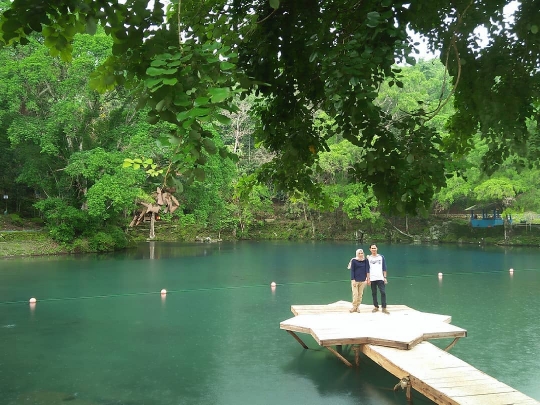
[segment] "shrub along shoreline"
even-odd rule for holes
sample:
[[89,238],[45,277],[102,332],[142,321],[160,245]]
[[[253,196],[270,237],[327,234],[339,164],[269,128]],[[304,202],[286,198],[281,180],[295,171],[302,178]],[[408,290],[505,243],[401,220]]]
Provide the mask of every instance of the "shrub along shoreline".
[[[330,240],[353,241],[365,244],[373,242],[412,243],[454,243],[511,246],[525,246],[540,247],[540,226],[515,225],[505,230],[503,226],[491,228],[471,228],[464,219],[448,219],[432,217],[425,219],[409,219],[405,224],[402,219],[382,222],[377,225],[357,223],[344,227],[329,221],[283,220],[259,221],[241,236],[232,232],[210,230],[206,227],[194,225],[188,226],[173,222],[156,222],[154,241],[181,242],[208,242],[242,240]],[[93,241],[80,238],[70,245],[56,242],[45,229],[32,225],[21,224],[14,226],[5,220],[0,222],[0,258],[104,252],[118,250],[118,246],[114,246],[106,243],[96,245]],[[139,242],[148,240],[149,234],[148,224],[126,230],[123,248],[133,246]],[[107,240],[106,235],[100,234],[98,240]]]

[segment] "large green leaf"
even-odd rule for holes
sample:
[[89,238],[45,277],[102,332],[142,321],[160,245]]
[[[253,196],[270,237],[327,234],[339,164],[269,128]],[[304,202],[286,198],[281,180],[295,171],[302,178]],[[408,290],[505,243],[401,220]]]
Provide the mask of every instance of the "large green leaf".
[[230,89],[228,88],[210,88],[208,91],[209,95],[210,93],[212,103],[219,103],[225,100],[230,97],[231,93]]
[[191,106],[192,104],[191,98],[187,95],[187,94],[179,92],[175,94],[174,103],[175,105],[183,107]]
[[175,68],[169,69],[165,69],[151,66],[146,70],[146,74],[150,76],[156,76],[169,75],[177,73],[178,70]]
[[221,124],[226,125],[230,125],[232,119],[224,115],[220,114],[216,114],[215,117],[217,121]]
[[203,106],[207,105],[209,102],[209,98],[205,97],[197,97],[194,102],[194,106],[196,107]]
[[191,109],[188,113],[188,116],[193,117],[201,117],[209,115],[210,111],[208,108],[197,107],[199,108],[195,108]]
[[163,84],[165,85],[174,86],[177,82],[178,84],[178,79],[173,77],[174,78],[164,78],[163,80]]
[[274,9],[278,9],[280,4],[280,0],[269,0],[270,7],[272,7]]
[[158,78],[154,78],[146,79],[145,82],[146,85],[151,88],[163,83],[164,81],[164,79],[160,77],[156,77]]
[[220,63],[220,66],[221,70],[230,70],[234,68],[235,68],[236,65],[232,63],[225,61],[224,61]]

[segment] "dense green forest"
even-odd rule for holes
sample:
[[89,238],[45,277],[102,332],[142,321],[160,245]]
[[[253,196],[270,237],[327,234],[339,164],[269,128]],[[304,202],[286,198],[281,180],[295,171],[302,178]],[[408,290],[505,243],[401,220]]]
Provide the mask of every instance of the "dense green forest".
[[[0,195],[4,195],[5,215],[41,220],[56,241],[71,245],[75,251],[104,251],[126,247],[126,229],[144,203],[155,204],[158,187],[171,193],[180,205],[173,213],[163,207],[158,214],[160,221],[243,238],[256,237],[249,231],[259,222],[280,217],[311,223],[310,237],[324,238],[315,220],[325,216],[346,229],[366,223],[376,227],[389,217],[461,212],[476,203],[496,204],[502,210],[533,222],[538,211],[540,171],[537,167],[538,139],[538,51],[521,56],[522,67],[493,65],[485,72],[466,59],[466,47],[452,55],[451,49],[459,40],[421,28],[426,22],[412,12],[424,6],[423,18],[434,18],[425,2],[412,2],[407,11],[391,1],[366,3],[365,20],[357,22],[329,11],[314,15],[289,3],[274,1],[240,2],[230,14],[219,0],[203,3],[192,1],[147,9],[146,2],[104,3],[99,10],[75,2],[65,10],[43,3],[43,14],[27,14],[20,2],[0,2],[4,12],[1,20],[3,46],[0,50]],[[439,59],[417,61],[409,54],[415,47],[403,37],[406,28],[392,22],[390,11],[430,38],[433,50],[438,43],[448,48]],[[475,49],[477,59],[494,57],[491,51],[512,58],[513,46],[530,46],[538,40],[537,30],[529,24],[527,38],[517,44],[497,43],[504,33],[492,32],[493,44],[484,50]],[[310,32],[307,22],[315,18],[350,37],[337,47],[320,32]],[[488,17],[502,18],[503,2],[492,9],[476,10],[474,22],[480,24]],[[513,29],[520,34],[530,6],[529,2],[522,2]],[[471,28],[459,24],[459,9],[448,9],[457,15],[453,33]],[[476,81],[490,70],[489,87]],[[511,88],[509,81],[520,78],[529,78]],[[126,16],[127,32],[120,28],[122,16]],[[245,42],[237,43],[238,36],[247,35]],[[238,31],[224,32],[229,25]]]

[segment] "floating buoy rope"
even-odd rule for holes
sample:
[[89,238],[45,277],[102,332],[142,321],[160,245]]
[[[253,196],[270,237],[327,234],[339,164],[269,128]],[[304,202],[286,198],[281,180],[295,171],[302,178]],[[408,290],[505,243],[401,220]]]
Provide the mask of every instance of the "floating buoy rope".
[[[187,293],[226,290],[267,287],[269,284],[257,284],[255,285],[227,286],[221,287],[171,290],[163,289],[157,291],[133,292],[132,293],[112,294],[85,296],[74,297],[48,298],[39,298],[39,302],[48,302],[76,300],[95,299],[114,298],[135,296],[152,295],[154,294],[164,296],[174,293]],[[310,281],[283,283],[278,284],[281,286],[296,286],[300,285],[341,283],[350,281],[341,279],[342,280],[328,280]],[[498,269],[497,271],[471,272],[447,273],[444,276],[457,276],[502,273]],[[28,303],[35,304],[38,298],[33,297],[28,300],[6,301],[0,301],[0,305],[3,305]],[[393,280],[433,277],[433,274],[423,274],[421,275],[409,275],[392,277]],[[532,271],[539,271],[540,269],[520,269],[519,272]],[[278,283],[272,282],[270,287],[275,288]],[[510,273],[514,273],[514,269],[510,269]],[[437,273],[441,278],[443,273]]]

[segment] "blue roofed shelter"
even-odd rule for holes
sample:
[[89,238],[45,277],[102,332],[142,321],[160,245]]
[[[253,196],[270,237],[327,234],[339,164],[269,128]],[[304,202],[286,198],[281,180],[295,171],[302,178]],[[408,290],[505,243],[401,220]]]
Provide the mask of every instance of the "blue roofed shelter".
[[510,225],[512,221],[511,215],[506,215],[506,218],[502,218],[501,211],[496,204],[489,204],[487,205],[474,205],[464,210],[470,212],[470,216],[469,221],[472,227],[483,228],[488,228],[496,226],[503,226],[506,220]]

